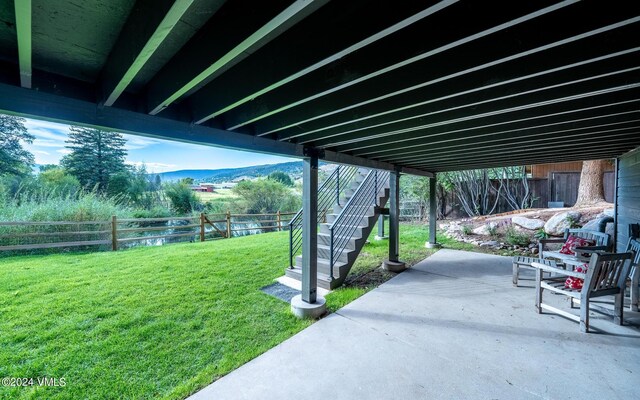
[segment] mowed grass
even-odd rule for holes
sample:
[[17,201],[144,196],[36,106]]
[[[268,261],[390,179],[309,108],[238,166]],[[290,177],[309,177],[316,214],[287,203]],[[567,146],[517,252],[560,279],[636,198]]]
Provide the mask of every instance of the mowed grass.
[[236,196],[231,189],[217,189],[213,192],[195,192],[196,196],[198,197],[200,201],[204,202],[216,199],[232,199],[236,197]]
[[220,241],[135,249],[119,252],[22,257],[0,260],[0,377],[64,377],[67,385],[62,388],[0,388],[0,398],[95,399],[122,398],[182,398],[269,349],[307,326],[309,322],[297,320],[290,313],[288,304],[263,293],[259,289],[283,274],[287,256],[288,235],[283,232]]
[[[133,249],[119,252],[20,257],[0,260],[0,377],[65,377],[66,387],[0,388],[0,398],[95,399],[183,398],[243,364],[308,326],[310,322],[297,320],[290,313],[288,304],[258,290],[283,274],[288,254],[288,232],[280,232],[209,242]],[[433,252],[423,247],[429,233],[424,226],[402,225],[401,230],[401,258],[412,264]],[[353,270],[355,277],[375,273],[384,274],[378,267],[387,254],[388,241],[372,241],[365,246]],[[349,284],[327,296],[328,309],[336,310],[374,287],[376,283],[365,286]]]

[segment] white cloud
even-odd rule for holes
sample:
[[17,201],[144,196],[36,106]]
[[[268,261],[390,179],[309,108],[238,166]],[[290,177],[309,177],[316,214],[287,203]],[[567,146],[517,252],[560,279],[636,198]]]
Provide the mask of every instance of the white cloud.
[[61,154],[66,155],[71,153],[71,150],[64,148],[62,149],[60,149],[56,150],[56,152]]
[[46,155],[50,155],[50,153],[45,151],[39,150],[32,150],[33,153],[38,154]]
[[132,161],[126,161],[125,164],[132,165],[138,167],[144,165],[149,173],[157,173],[169,171],[176,169],[177,166],[174,164],[169,164],[154,162]]

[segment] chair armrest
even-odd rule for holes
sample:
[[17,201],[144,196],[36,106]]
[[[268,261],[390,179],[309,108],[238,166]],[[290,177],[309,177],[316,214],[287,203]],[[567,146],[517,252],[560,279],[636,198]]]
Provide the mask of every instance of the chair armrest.
[[575,247],[575,252],[587,253],[606,252],[607,250],[607,246],[579,246]]
[[546,272],[551,272],[556,273],[563,276],[569,276],[584,279],[586,278],[586,273],[577,272],[569,270],[566,270],[559,268],[543,264],[535,262],[531,263],[532,267],[540,269]]
[[563,243],[567,240],[563,238],[548,238],[546,239],[540,239],[539,242],[540,244],[553,243]]

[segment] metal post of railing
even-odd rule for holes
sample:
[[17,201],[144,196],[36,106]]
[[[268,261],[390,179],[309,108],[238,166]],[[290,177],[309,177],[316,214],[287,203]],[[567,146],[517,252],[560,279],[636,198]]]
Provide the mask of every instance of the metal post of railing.
[[339,207],[340,203],[340,166],[337,167],[336,180],[336,203]]
[[293,226],[292,222],[290,222],[289,227],[289,253],[290,269],[294,269],[293,262]]
[[378,181],[377,170],[375,170],[374,173],[374,206],[378,206],[377,205]]
[[333,224],[330,228],[330,254],[329,273],[331,282],[334,278],[334,273],[333,269],[334,261],[334,227]]

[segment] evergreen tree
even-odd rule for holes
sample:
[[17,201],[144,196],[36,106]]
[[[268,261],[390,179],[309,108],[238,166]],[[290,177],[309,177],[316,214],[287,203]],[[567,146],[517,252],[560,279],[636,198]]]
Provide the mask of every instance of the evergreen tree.
[[25,120],[23,118],[0,114],[0,176],[5,175],[21,175],[31,173],[30,168],[34,161],[33,155],[23,148],[21,141],[29,143],[33,142],[34,136],[29,133],[24,125]]
[[102,191],[106,190],[111,176],[127,170],[124,163],[127,152],[124,148],[126,141],[121,134],[89,128],[71,126],[66,147],[72,151],[62,159],[61,164],[72,174],[77,177],[83,186],[91,188],[96,187]]

